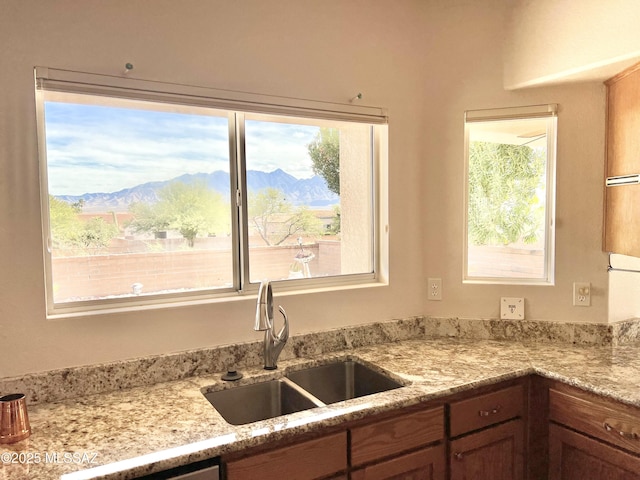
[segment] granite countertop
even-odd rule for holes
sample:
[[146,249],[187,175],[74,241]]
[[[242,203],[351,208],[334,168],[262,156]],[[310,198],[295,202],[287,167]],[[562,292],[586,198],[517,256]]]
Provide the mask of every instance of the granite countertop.
[[479,386],[535,373],[564,382],[640,408],[640,358],[638,345],[598,347],[584,347],[567,344],[531,344],[509,341],[487,341],[452,339],[420,339],[375,345],[309,358],[298,358],[279,362],[279,370],[268,372],[259,368],[243,370],[244,376],[240,383],[247,384],[282,376],[287,370],[349,356],[374,364],[409,385],[403,388],[242,426],[227,424],[205,398],[201,390],[229,387],[218,374],[191,378],[57,402],[37,404],[28,408],[33,433],[29,438],[16,444],[0,446],[0,480],[42,479],[116,479],[123,480],[315,431],[347,421],[420,403]]

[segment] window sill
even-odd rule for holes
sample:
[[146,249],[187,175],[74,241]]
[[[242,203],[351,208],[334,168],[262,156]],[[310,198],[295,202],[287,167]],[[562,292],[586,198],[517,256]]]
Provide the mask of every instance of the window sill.
[[[238,292],[228,292],[216,294],[186,296],[179,299],[173,296],[171,300],[159,299],[150,299],[97,305],[93,308],[89,305],[62,307],[56,311],[47,314],[47,320],[61,320],[69,318],[89,317],[108,314],[131,313],[142,311],[169,309],[211,304],[222,304],[250,300],[255,301],[257,297],[258,285],[256,284],[249,290]],[[326,292],[355,290],[388,286],[388,282],[371,277],[365,280],[353,280],[343,279],[329,283],[321,280],[313,285],[305,287],[299,282],[292,282],[289,286],[284,282],[271,282],[281,295],[307,295]]]

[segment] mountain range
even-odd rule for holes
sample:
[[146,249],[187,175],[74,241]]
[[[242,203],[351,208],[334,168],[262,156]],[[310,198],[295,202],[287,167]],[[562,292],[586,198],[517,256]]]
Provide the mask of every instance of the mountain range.
[[[226,198],[230,198],[230,178],[229,173],[222,171],[215,171],[210,173],[185,174],[166,181],[147,182],[136,186],[109,193],[87,193],[80,195],[55,195],[58,199],[71,203],[83,201],[83,212],[88,213],[106,212],[110,211],[119,212],[127,211],[131,203],[138,202],[155,203],[158,199],[158,191],[171,182],[178,181],[188,184],[199,181],[204,181],[208,187],[217,191]],[[328,189],[325,180],[317,175],[307,179],[299,179],[278,168],[271,172],[266,172],[251,170],[247,170],[247,185],[249,192],[255,192],[267,187],[276,188],[284,192],[285,197],[292,205],[307,205],[311,207],[326,207],[339,203],[339,197]]]

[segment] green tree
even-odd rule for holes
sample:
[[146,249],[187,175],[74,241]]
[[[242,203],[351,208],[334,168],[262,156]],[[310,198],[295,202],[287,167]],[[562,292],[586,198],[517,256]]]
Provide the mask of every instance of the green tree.
[[340,205],[335,205],[333,208],[334,216],[331,224],[328,230],[330,234],[336,235],[340,233],[341,229],[341,210]]
[[73,245],[75,237],[77,238],[82,227],[81,221],[78,217],[78,212],[76,208],[70,204],[51,195],[49,197],[49,214],[51,234],[52,245],[56,248]]
[[280,245],[288,238],[294,235],[304,234],[311,235],[319,235],[321,228],[321,223],[307,206],[295,207],[285,199],[282,191],[275,188],[268,187],[255,193],[250,193],[248,201],[248,216],[255,229],[267,245]]
[[116,226],[108,223],[99,217],[94,217],[85,222],[80,219],[78,215],[81,211],[82,203],[78,202],[71,204],[50,196],[49,201],[50,220],[52,243],[55,248],[70,247],[95,248],[101,248],[106,247],[113,238],[117,236],[119,232]]
[[71,204],[72,207],[76,213],[81,213],[83,208],[84,208],[85,200],[83,199],[79,199],[78,201]]
[[137,232],[147,231],[153,233],[167,229],[178,231],[186,239],[189,246],[193,248],[195,239],[198,234],[213,234],[230,231],[229,223],[228,206],[224,201],[222,195],[208,188],[205,182],[186,183],[178,181],[173,181],[158,191],[158,202],[151,205],[144,203],[138,203],[130,205],[130,210],[136,215],[130,226]]
[[312,168],[314,173],[322,176],[325,180],[330,191],[340,195],[340,158],[339,135],[339,129],[322,127],[317,133],[315,139],[307,146],[312,162]]
[[129,227],[136,233],[147,232],[156,233],[167,230],[171,222],[171,220],[166,212],[163,211],[155,205],[143,202],[134,202],[129,207],[129,211],[134,215],[134,219],[129,223]]
[[108,246],[111,240],[117,236],[119,232],[118,228],[114,225],[107,222],[102,217],[93,217],[84,223],[74,239],[74,243],[85,248],[103,248]]
[[538,195],[544,184],[545,156],[543,152],[530,147],[486,142],[471,142],[469,154],[469,182],[468,219],[469,239],[474,245],[501,244],[508,244],[520,241],[527,243],[535,242],[543,224],[543,216],[544,208]]

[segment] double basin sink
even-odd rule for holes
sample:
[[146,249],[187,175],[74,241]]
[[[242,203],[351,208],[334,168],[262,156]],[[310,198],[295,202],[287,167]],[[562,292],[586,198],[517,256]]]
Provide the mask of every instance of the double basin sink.
[[206,398],[228,423],[235,425],[245,424],[289,414],[346,400],[399,388],[405,385],[393,379],[387,374],[351,359],[346,359],[314,367],[288,372],[283,378],[265,381],[249,385],[237,386],[217,391],[203,392]]

